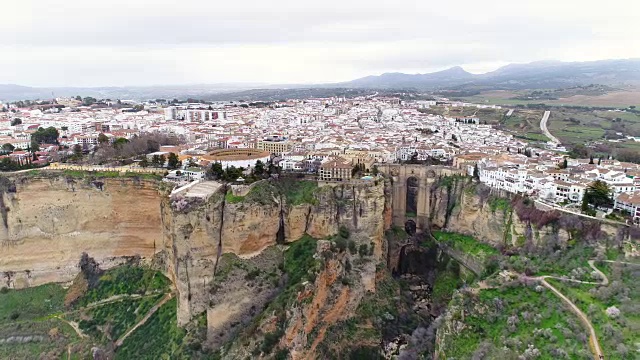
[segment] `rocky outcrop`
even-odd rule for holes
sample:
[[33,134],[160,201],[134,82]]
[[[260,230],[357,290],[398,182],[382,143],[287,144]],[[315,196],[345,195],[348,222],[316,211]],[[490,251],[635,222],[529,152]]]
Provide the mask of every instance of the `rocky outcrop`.
[[509,248],[536,247],[552,244],[565,248],[569,241],[579,239],[585,241],[606,243],[610,245],[621,244],[624,239],[629,237],[627,227],[553,210],[538,209],[532,200],[520,197],[473,182],[467,177],[454,176],[440,179],[431,185],[429,222],[433,228],[470,235],[497,248]]
[[82,252],[87,252],[105,268],[118,264],[126,257],[135,256],[151,259],[162,241],[162,229],[159,210],[162,194],[155,181],[145,181],[134,178],[98,179],[94,178],[76,179],[54,174],[48,177],[17,176],[11,179],[3,178],[2,207],[3,222],[0,226],[0,272],[12,274],[9,284],[5,282],[2,286],[20,287],[34,286],[50,282],[64,282],[72,280],[79,270],[77,266]]
[[[376,258],[381,260],[386,248],[384,238],[384,213],[389,210],[385,200],[385,181],[362,183],[348,183],[317,188],[314,192],[312,201],[300,204],[290,204],[285,196],[281,195],[273,183],[263,182],[253,190],[261,194],[260,198],[253,198],[250,193],[242,201],[225,201],[226,187],[222,187],[202,201],[195,201],[185,209],[177,210],[175,199],[165,198],[162,204],[162,220],[164,228],[163,247],[168,274],[175,282],[179,300],[178,319],[181,324],[188,322],[194,315],[207,311],[212,312],[216,305],[211,303],[211,287],[216,278],[217,261],[223,253],[232,253],[241,258],[256,256],[269,247],[294,241],[307,234],[315,238],[324,238],[336,234],[342,226],[350,230],[352,239],[358,244],[373,244]],[[374,289],[375,262],[372,262],[372,271],[363,273],[363,282],[370,291]],[[242,296],[253,296],[249,293]]]

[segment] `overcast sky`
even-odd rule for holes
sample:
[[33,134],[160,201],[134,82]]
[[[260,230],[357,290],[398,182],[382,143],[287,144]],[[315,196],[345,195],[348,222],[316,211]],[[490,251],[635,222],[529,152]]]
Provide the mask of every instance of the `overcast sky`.
[[394,1],[368,0],[253,0],[233,1],[211,0],[114,0],[102,1],[80,0],[11,0],[3,2],[0,14],[0,82],[36,86],[104,86],[243,82],[248,83],[320,83],[345,81],[364,76],[389,72],[425,73],[459,65],[471,72],[487,72],[507,63],[554,59],[572,61],[640,57],[638,17],[640,13],[640,0],[545,0],[527,1],[505,0]]

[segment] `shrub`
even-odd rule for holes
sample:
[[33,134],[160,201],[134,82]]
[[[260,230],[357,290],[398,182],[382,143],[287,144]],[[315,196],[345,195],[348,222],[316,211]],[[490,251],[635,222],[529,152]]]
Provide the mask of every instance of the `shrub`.
[[358,249],[358,252],[361,257],[363,257],[367,255],[368,253],[368,246],[365,244],[361,244]]
[[349,250],[352,255],[356,254],[358,251],[357,252],[357,247],[355,241],[351,240],[348,240],[348,246]]
[[347,240],[344,238],[339,236],[334,240],[337,248],[340,252],[344,252],[347,248],[348,244],[347,245]]
[[0,294],[5,294],[9,292],[9,289],[7,287],[3,287],[1,288],[0,289]]
[[259,269],[255,269],[246,274],[245,279],[246,280],[253,280],[260,275],[260,271]]
[[265,334],[264,339],[260,348],[261,351],[265,354],[270,354],[281,338],[284,334],[284,331],[280,330],[276,330],[276,331],[268,333]]
[[350,237],[350,233],[348,229],[345,226],[341,226],[339,229],[339,236],[344,238],[347,239]]
[[12,320],[16,320],[20,315],[20,313],[16,311],[13,311],[10,315],[10,319]]

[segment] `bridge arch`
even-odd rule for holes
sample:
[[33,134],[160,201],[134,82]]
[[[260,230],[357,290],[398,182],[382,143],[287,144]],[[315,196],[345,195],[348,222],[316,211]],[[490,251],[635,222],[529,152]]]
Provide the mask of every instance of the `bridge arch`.
[[405,205],[406,203],[405,211],[407,217],[416,217],[418,212],[418,199],[420,183],[419,179],[415,176],[409,176],[406,181],[406,194]]

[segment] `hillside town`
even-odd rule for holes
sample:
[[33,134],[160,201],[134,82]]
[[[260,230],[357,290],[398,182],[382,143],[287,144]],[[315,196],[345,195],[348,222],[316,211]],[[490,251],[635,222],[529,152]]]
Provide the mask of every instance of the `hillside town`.
[[[60,98],[42,103],[20,102],[0,105],[0,142],[3,154],[0,159],[3,170],[14,170],[51,164],[88,162],[95,167],[114,165],[110,159],[94,157],[98,149],[126,143],[147,134],[156,134],[175,139],[175,143],[152,146],[140,156],[117,160],[119,164],[134,168],[167,168],[166,180],[182,183],[202,179],[214,162],[225,168],[242,168],[247,175],[257,163],[270,164],[285,172],[296,172],[328,181],[344,181],[356,176],[376,175],[377,164],[401,162],[450,165],[461,169],[489,187],[517,194],[525,194],[544,203],[580,211],[586,190],[596,181],[607,184],[612,196],[612,207],[602,210],[608,215],[614,210],[640,223],[640,165],[602,158],[578,159],[570,158],[559,144],[532,143],[496,128],[478,116],[450,117],[430,112],[433,107],[499,107],[491,105],[468,104],[442,99],[431,101],[405,101],[397,97],[373,96],[346,99],[341,97],[284,101],[269,103],[224,102],[212,103],[167,101],[161,100],[142,102],[123,100],[117,101],[75,98]],[[514,109],[501,109],[511,114]]]

